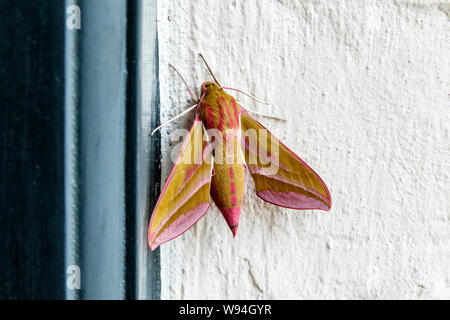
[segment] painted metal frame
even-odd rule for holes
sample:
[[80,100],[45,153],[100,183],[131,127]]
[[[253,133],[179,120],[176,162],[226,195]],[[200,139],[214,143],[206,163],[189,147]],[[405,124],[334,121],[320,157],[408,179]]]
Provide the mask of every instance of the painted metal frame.
[[[152,97],[149,105],[142,106],[141,47],[141,0],[75,0],[38,2],[28,0],[0,5],[0,13],[5,26],[0,29],[0,55],[1,59],[0,76],[6,85],[1,90],[2,112],[0,116],[2,127],[0,134],[0,228],[5,240],[0,243],[0,298],[13,299],[154,299],[160,298],[159,252],[150,253],[146,244],[148,208],[154,205],[159,191],[160,175],[160,136],[148,138],[147,127],[156,127],[159,117],[158,59],[156,24],[156,1],[154,1],[154,53],[151,59],[153,73],[146,87]],[[66,7],[76,4],[81,10],[81,30],[66,28]],[[69,275],[65,272],[69,266],[79,266],[81,273],[81,290],[65,286]]]

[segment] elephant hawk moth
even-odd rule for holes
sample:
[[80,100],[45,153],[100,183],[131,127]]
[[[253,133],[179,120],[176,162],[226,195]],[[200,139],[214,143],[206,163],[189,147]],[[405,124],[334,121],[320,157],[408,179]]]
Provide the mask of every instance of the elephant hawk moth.
[[177,160],[163,188],[152,214],[148,232],[148,245],[152,251],[162,244],[179,236],[193,226],[207,211],[213,201],[222,214],[235,237],[236,234],[244,196],[245,170],[248,170],[254,182],[257,196],[265,201],[278,206],[294,209],[305,210],[309,209],[330,210],[332,204],[330,193],[324,182],[303,160],[276,138],[256,120],[230,95],[225,92],[213,75],[215,81],[202,83],[201,98],[195,106],[195,119],[189,132],[185,139]]

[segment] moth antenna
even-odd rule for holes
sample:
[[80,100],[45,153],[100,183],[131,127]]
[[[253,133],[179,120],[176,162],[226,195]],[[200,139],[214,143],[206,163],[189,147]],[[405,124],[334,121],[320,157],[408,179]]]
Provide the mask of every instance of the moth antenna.
[[199,55],[202,59],[206,66],[209,72],[212,76],[214,80],[217,84],[217,85],[221,86],[219,82],[218,82],[211,69],[206,61],[206,60],[200,52]]
[[201,103],[206,94],[206,92],[204,92],[204,93],[198,102],[191,106],[186,110],[169,120],[159,126],[152,131],[150,135],[152,136],[159,130],[163,127],[177,119],[181,117],[195,108]]
[[177,119],[181,117],[187,113],[191,111],[196,107],[198,103],[197,103],[193,105],[186,110],[169,120],[159,126],[152,131],[150,135],[152,136],[159,130],[163,127]]
[[188,85],[186,81],[179,71],[171,64],[169,62],[169,65],[178,75],[182,80],[186,86],[189,93],[195,100],[195,101],[199,101],[198,97],[195,95]]
[[259,112],[245,108],[246,111],[250,113],[266,117],[275,119],[285,122],[287,122],[287,120],[283,118],[275,116],[272,115]]
[[233,90],[241,93],[249,97],[257,102],[267,105],[271,104],[268,102],[266,102],[256,97],[241,90],[233,88],[227,87],[220,87],[223,89],[229,90]]

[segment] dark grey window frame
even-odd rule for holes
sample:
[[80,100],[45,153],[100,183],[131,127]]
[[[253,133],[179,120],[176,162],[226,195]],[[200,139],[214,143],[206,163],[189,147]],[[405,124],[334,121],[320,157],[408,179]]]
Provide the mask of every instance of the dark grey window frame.
[[[146,115],[151,121],[148,127],[157,126],[159,119],[158,53],[156,26],[156,0],[154,2],[154,45],[153,68],[152,81],[150,105],[143,106],[141,102],[141,0],[94,0],[39,1],[27,0],[0,5],[0,14],[7,27],[1,30],[0,37],[2,43],[1,58],[10,59],[8,65],[1,61],[0,76],[2,80],[1,98],[5,111],[0,116],[2,131],[0,135],[0,204],[1,232],[5,239],[0,245],[0,298],[15,299],[39,298],[62,299],[158,299],[160,295],[159,251],[149,252],[146,241],[149,208],[154,207],[160,187],[160,135],[149,138],[142,125],[142,114]],[[73,3],[81,8],[81,30],[66,29],[66,8]],[[81,290],[66,287],[66,267],[77,264],[81,271]]]

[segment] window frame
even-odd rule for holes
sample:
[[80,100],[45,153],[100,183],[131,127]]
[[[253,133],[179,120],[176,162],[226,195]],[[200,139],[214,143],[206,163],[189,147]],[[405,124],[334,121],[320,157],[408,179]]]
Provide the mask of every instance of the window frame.
[[[149,138],[147,129],[159,125],[158,48],[156,25],[156,0],[150,3],[153,24],[146,26],[151,31],[154,48],[146,57],[145,89],[142,80],[142,0],[83,0],[43,1],[25,0],[20,3],[7,3],[0,5],[0,11],[5,27],[0,30],[2,43],[0,55],[8,64],[0,68],[0,77],[7,85],[0,94],[5,107],[0,116],[3,129],[0,133],[0,189],[0,205],[1,231],[5,238],[0,244],[0,299],[160,299],[160,274],[159,251],[151,252],[147,247],[148,209],[154,207],[160,188],[160,135]],[[81,29],[70,29],[65,25],[69,14],[66,10],[70,5],[79,6],[81,14]],[[71,265],[80,267],[81,289],[66,286],[71,274],[66,272]],[[143,91],[151,97],[144,106],[142,99]]]

